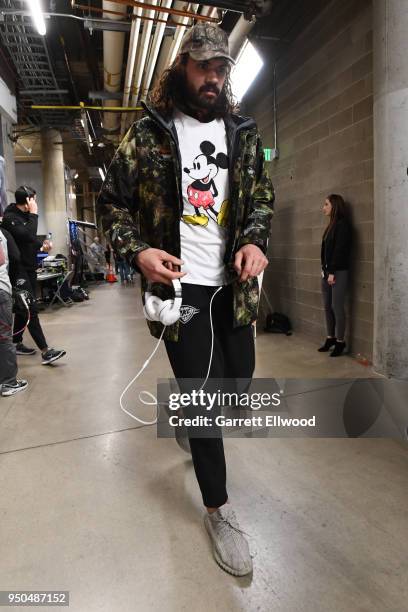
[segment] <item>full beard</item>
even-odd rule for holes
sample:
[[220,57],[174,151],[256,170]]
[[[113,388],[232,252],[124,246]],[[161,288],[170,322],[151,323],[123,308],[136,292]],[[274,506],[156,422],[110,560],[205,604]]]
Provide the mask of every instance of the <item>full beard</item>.
[[[188,83],[183,75],[184,78],[180,79],[178,91],[178,107],[182,106],[187,107],[191,110],[200,110],[212,112],[217,110],[217,103],[219,103],[221,93],[218,88],[211,86],[202,86],[198,92]],[[213,98],[208,98],[204,95],[206,91],[212,91],[216,94]]]
[[[192,88],[189,84],[186,84],[186,99],[194,106],[204,110],[211,110],[215,108],[220,95],[219,90],[211,87],[202,87],[198,92]],[[206,91],[211,91],[216,94],[214,97],[208,98],[204,95]]]

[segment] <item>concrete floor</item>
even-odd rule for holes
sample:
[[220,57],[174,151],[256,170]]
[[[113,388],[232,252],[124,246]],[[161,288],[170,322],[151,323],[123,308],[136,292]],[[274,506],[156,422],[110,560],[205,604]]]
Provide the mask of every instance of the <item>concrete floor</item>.
[[[408,609],[407,552],[408,453],[404,443],[392,440],[298,439],[226,439],[229,493],[254,554],[254,576],[236,579],[223,572],[213,561],[202,521],[202,506],[191,463],[173,440],[156,439],[155,427],[139,427],[118,409],[118,395],[153,348],[141,311],[137,288],[103,285],[93,290],[90,301],[41,315],[50,344],[67,349],[67,358],[52,367],[41,367],[39,356],[19,358],[20,375],[31,381],[27,392],[0,401],[1,552],[0,561],[0,589],[69,590],[73,612],[195,611],[360,612],[401,612]],[[257,342],[257,376],[347,377],[370,375],[369,371],[348,357],[332,360],[316,352],[316,347],[306,338],[259,335]],[[143,387],[155,389],[156,378],[171,375],[162,347],[144,376]],[[137,410],[147,419],[153,415],[147,408]],[[132,393],[125,404],[132,409]]]

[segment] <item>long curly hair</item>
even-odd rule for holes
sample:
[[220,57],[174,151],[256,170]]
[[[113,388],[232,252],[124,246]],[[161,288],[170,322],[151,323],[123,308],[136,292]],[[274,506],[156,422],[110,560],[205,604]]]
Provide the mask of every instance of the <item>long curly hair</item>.
[[[187,53],[179,56],[168,69],[164,71],[158,83],[150,93],[148,100],[151,105],[161,114],[166,118],[170,118],[174,111],[175,107],[182,111],[188,108],[188,100],[186,94],[186,66],[189,55]],[[229,64],[223,88],[216,101],[212,109],[211,116],[215,118],[223,118],[230,114],[238,112],[238,106],[232,93],[231,82],[231,70]]]

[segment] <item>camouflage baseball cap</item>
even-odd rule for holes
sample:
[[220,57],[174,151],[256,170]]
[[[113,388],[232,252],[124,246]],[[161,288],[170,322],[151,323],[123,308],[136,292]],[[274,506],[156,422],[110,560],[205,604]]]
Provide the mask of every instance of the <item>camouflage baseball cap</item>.
[[216,58],[225,58],[235,65],[235,62],[229,53],[228,34],[218,26],[208,23],[198,23],[188,30],[184,36],[181,44],[179,54],[188,53],[193,60],[200,61],[210,60]]

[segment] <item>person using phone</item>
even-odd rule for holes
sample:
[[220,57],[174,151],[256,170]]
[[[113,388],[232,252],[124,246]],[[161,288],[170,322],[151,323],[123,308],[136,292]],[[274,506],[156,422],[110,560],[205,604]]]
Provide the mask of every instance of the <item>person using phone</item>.
[[[5,210],[2,223],[3,227],[13,236],[21,255],[21,268],[29,291],[33,296],[30,321],[28,328],[33,339],[41,353],[43,365],[48,365],[64,356],[66,351],[49,347],[41,326],[35,301],[37,280],[36,272],[37,266],[37,251],[49,252],[53,246],[49,239],[42,241],[37,238],[38,218],[38,207],[36,199],[36,191],[29,186],[23,185],[16,190],[15,195],[16,202],[9,205]],[[14,340],[17,355],[34,355],[37,350],[23,345],[23,335],[24,321],[22,315],[16,314],[14,322],[14,329],[15,333]]]

